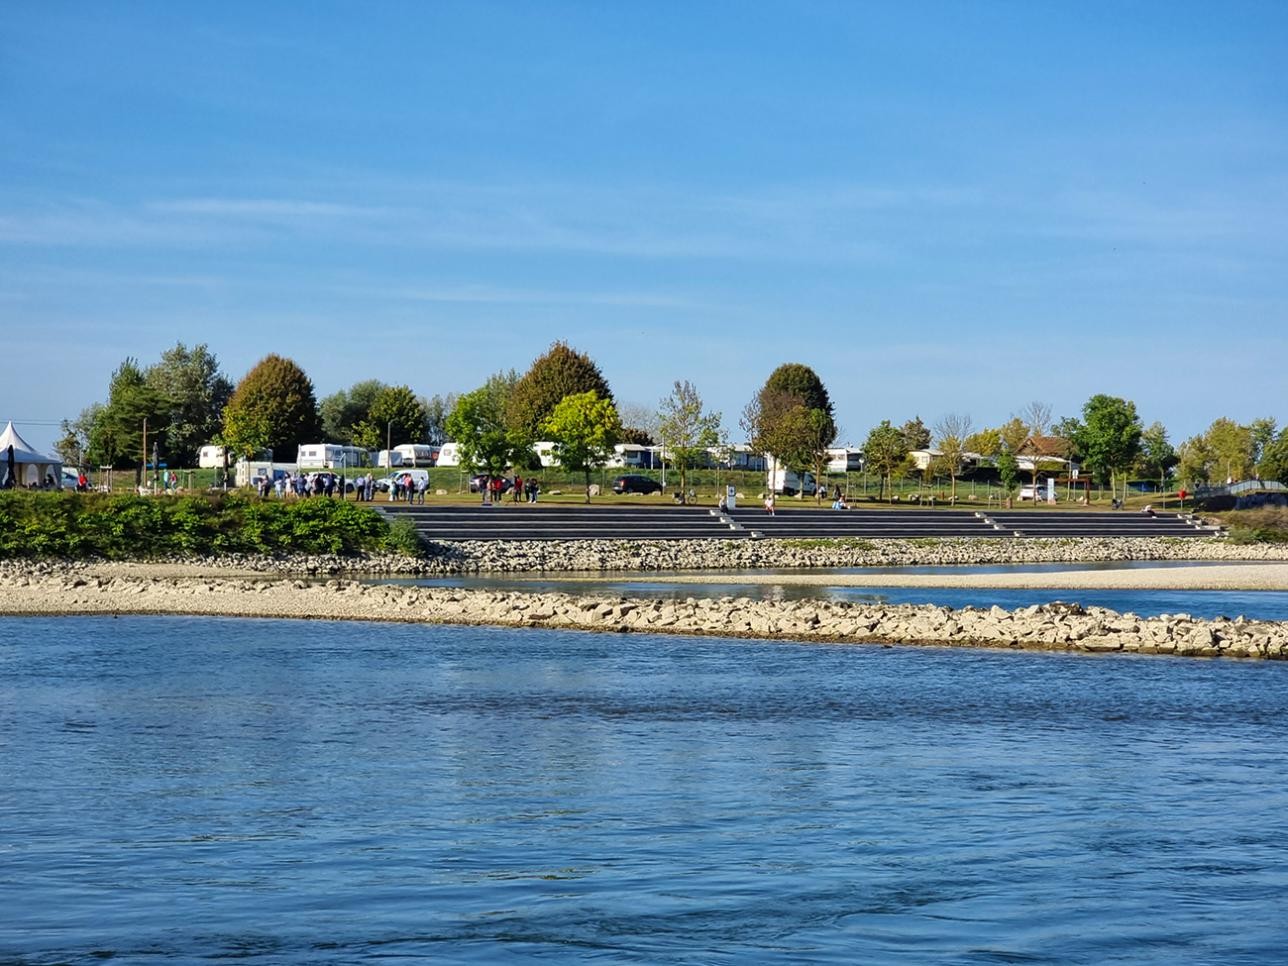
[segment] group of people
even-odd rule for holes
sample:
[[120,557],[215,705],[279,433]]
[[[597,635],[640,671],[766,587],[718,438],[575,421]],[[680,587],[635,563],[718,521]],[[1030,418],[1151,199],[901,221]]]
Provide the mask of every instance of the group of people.
[[[429,482],[427,474],[414,476],[410,473],[402,473],[394,476],[390,482],[388,494],[388,502],[402,502],[424,504]],[[373,478],[369,474],[366,478],[368,488],[375,486]],[[365,499],[369,500],[373,498],[369,494]]]
[[503,477],[488,477],[480,479],[478,488],[482,496],[482,505],[501,504],[508,489],[513,503],[536,503],[540,490],[540,486],[536,479],[530,478],[526,479],[517,473],[512,482]]
[[341,485],[341,477],[333,473],[322,471],[309,473],[285,471],[271,478],[267,476],[258,477],[254,482],[261,497],[266,498],[274,494],[281,500],[290,495],[301,498],[312,496],[333,497]]

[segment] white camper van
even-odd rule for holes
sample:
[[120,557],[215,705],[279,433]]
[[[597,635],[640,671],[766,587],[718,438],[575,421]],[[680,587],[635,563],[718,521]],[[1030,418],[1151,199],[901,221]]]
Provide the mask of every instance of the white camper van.
[[437,465],[441,467],[452,467],[460,465],[460,457],[457,444],[454,442],[446,442],[442,444],[437,457]]

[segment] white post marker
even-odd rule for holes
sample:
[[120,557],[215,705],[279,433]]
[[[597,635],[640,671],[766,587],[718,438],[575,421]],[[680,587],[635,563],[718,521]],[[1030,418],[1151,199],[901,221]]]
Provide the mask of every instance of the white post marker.
[[727,510],[732,510],[736,508],[736,486],[732,484],[726,485],[726,498],[725,502]]

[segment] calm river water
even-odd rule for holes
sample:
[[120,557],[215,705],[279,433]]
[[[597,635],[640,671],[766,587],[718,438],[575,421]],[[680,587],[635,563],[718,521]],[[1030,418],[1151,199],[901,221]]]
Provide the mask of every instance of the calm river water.
[[192,961],[229,958],[262,963],[575,960],[655,962],[1284,962],[1288,957],[1288,670],[1285,664],[816,645],[546,631],[180,618],[33,618],[0,620],[0,961],[24,963]]

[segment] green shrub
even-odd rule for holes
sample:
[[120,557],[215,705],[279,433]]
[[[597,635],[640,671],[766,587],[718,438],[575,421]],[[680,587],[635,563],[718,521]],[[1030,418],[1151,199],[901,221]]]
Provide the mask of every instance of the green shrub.
[[349,554],[378,551],[418,554],[421,548],[414,532],[394,531],[374,509],[341,501],[316,498],[290,502],[266,501],[237,494],[167,498],[98,494],[41,493],[19,492],[0,493],[0,559],[53,557],[117,559],[219,553],[254,552],[274,554],[315,553]]

